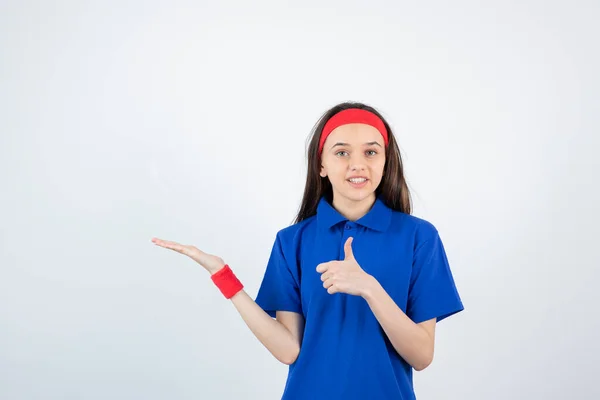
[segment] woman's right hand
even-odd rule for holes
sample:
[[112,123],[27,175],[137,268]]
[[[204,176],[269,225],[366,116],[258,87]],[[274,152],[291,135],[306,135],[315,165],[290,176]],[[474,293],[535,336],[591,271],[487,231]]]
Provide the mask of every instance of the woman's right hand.
[[224,261],[222,258],[206,253],[191,245],[183,245],[176,242],[153,238],[152,242],[157,245],[177,252],[185,255],[191,258],[207,270],[211,275],[222,269],[225,265]]

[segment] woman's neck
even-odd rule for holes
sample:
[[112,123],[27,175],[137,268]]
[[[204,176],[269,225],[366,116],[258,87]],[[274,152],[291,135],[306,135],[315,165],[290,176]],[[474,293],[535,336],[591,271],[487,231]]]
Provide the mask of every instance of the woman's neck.
[[333,207],[341,214],[346,218],[351,221],[355,221],[359,219],[369,212],[373,205],[376,199],[375,193],[373,193],[364,199],[357,201],[341,196],[334,196],[333,201]]

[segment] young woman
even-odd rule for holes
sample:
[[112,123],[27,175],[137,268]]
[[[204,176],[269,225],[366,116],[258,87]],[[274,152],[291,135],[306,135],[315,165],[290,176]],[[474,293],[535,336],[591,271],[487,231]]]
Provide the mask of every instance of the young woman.
[[342,103],[328,110],[315,125],[308,151],[308,174],[300,210],[293,224],[277,233],[262,282],[255,300],[248,296],[240,282],[221,258],[205,253],[193,246],[153,238],[155,244],[187,255],[205,267],[225,297],[231,300],[252,332],[279,361],[290,366],[282,399],[318,400],[415,399],[412,376],[413,370],[421,371],[433,361],[436,323],[464,309],[454,281],[440,236],[431,223],[411,215],[410,195],[405,181],[399,149],[389,125],[377,110],[362,103]]

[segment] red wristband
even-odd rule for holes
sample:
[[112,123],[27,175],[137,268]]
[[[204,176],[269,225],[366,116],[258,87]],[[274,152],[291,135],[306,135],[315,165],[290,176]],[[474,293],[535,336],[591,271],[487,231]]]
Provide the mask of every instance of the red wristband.
[[244,287],[226,263],[225,266],[217,272],[211,276],[211,278],[215,284],[226,298],[229,299],[239,292]]

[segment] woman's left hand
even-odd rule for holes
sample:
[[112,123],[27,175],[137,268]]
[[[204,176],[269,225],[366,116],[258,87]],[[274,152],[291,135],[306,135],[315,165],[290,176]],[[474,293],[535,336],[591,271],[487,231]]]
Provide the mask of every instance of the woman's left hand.
[[321,279],[323,282],[323,286],[330,295],[339,292],[358,296],[362,296],[374,278],[362,269],[354,257],[351,245],[354,238],[349,237],[344,246],[345,256],[344,260],[340,261],[338,260],[322,263],[317,266],[316,271],[321,273]]

